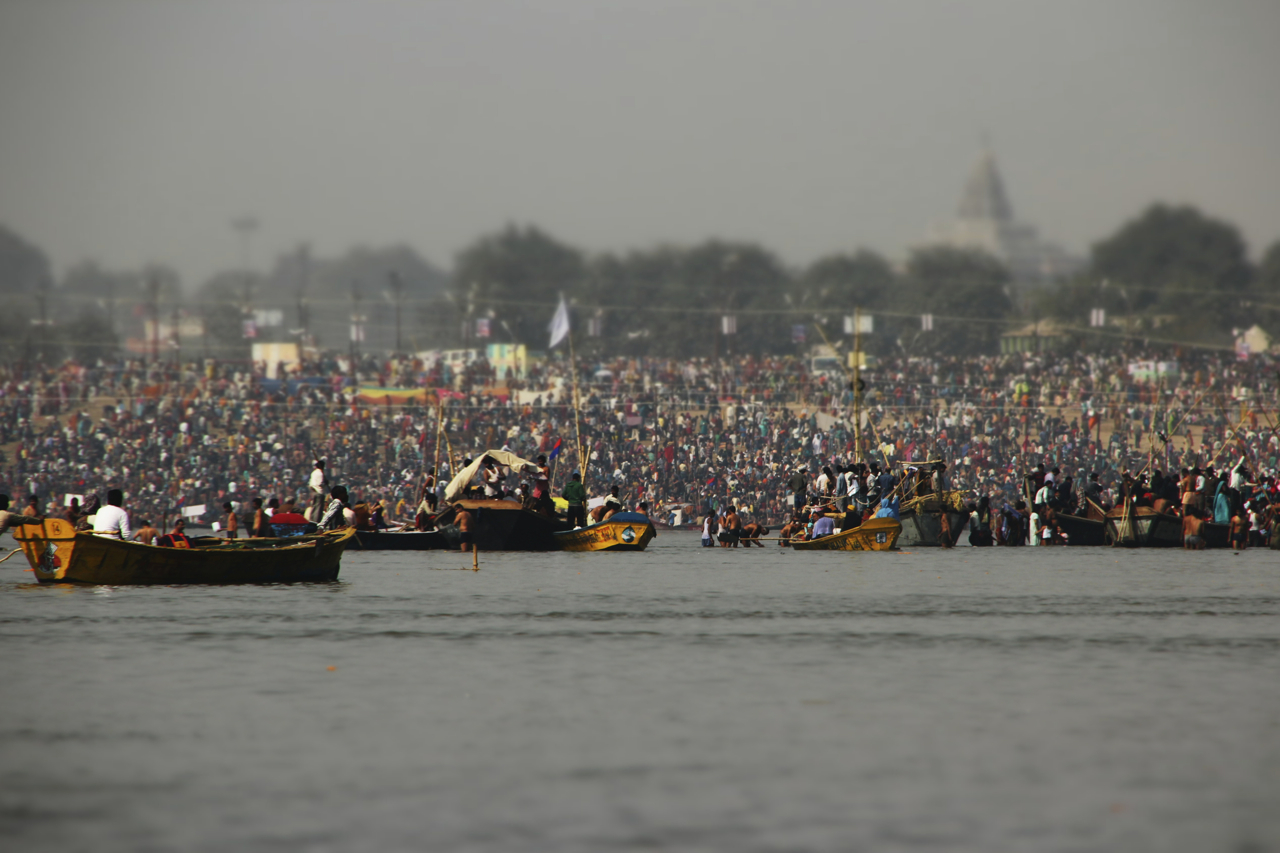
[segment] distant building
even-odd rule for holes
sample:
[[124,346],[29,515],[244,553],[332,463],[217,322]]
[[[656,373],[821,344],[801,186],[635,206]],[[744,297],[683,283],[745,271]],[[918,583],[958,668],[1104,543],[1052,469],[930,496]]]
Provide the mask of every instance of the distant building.
[[983,250],[1001,260],[1019,285],[1037,287],[1076,273],[1084,267],[1084,260],[1071,255],[1059,246],[1041,240],[1033,226],[1016,220],[992,154],[988,151],[983,154],[967,182],[954,220],[947,225],[936,228],[925,245],[940,245]]

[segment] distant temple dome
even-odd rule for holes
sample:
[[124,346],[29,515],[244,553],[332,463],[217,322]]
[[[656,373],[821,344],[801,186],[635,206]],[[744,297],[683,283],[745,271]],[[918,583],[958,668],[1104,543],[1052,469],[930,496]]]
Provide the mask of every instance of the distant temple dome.
[[1040,286],[1075,273],[1084,268],[1084,261],[1054,244],[1041,240],[1033,226],[1016,220],[993,156],[989,150],[983,153],[965,185],[955,219],[947,225],[935,228],[925,246],[943,246],[978,249],[988,252],[1004,263],[1017,283],[1030,286]]

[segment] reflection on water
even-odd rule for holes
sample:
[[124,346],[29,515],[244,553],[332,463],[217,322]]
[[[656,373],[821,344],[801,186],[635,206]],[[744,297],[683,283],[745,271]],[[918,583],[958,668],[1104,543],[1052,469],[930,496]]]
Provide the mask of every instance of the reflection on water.
[[354,849],[598,850],[664,846],[712,850],[1266,849],[1280,841],[1279,561],[1270,553],[1125,552],[1102,549],[966,549],[866,555],[701,549],[695,535],[663,533],[646,554],[482,555],[479,574],[463,554],[348,553],[338,584],[180,589],[38,587],[16,567],[0,575],[0,834],[9,850]]

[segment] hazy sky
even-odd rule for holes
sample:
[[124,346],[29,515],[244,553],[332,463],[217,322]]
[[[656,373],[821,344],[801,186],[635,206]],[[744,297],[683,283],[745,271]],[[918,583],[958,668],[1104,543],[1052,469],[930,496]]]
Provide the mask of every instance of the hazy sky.
[[571,0],[432,2],[281,0],[0,0],[0,220],[47,249],[59,271],[87,257],[121,268],[157,261],[175,265],[191,286],[239,259],[230,219],[250,211],[263,221],[252,252],[257,267],[304,239],[324,255],[358,244],[410,243],[442,267],[471,239],[511,221],[536,223],[564,240],[597,251],[723,237],[761,240],[793,264],[862,245],[897,254],[954,211],[965,179],[989,134],[1017,214],[1078,252],[1156,199],[1191,203],[1242,226],[1255,256],[1280,234],[1280,8],[1278,0],[976,0],[945,2]]

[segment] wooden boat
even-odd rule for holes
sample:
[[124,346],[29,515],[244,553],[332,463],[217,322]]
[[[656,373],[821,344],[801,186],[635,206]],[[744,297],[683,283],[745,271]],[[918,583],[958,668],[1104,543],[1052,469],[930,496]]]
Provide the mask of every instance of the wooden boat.
[[1106,513],[1093,501],[1086,499],[1086,516],[1080,516],[1058,512],[1056,516],[1058,525],[1067,536],[1067,546],[1102,546],[1107,544],[1105,519]]
[[941,547],[942,515],[945,511],[950,527],[952,547],[967,529],[970,516],[969,510],[962,505],[960,492],[947,492],[940,496],[932,495],[912,499],[903,503],[899,511],[902,532],[899,538],[899,545],[903,547]]
[[398,551],[442,550],[449,547],[445,536],[440,530],[422,531],[413,530],[403,531],[379,531],[357,530],[347,546],[349,550]]
[[101,585],[163,584],[217,584],[330,582],[338,577],[341,556],[354,531],[346,530],[297,539],[222,540],[195,548],[170,548],[131,542],[76,531],[66,520],[50,518],[39,524],[25,525],[12,529],[40,583],[79,583]]
[[1122,505],[1107,512],[1105,522],[1106,543],[1116,547],[1182,547],[1181,519],[1177,516],[1158,512],[1153,508],[1144,506],[1126,509]]
[[652,522],[645,514],[629,512],[619,512],[604,521],[581,528],[556,532],[554,537],[562,551],[643,551],[656,534]]
[[458,509],[465,508],[473,517],[472,539],[480,551],[549,551],[561,549],[554,533],[570,528],[563,520],[546,516],[523,508],[519,502],[504,500],[459,500],[446,507],[437,515],[436,524],[449,549],[458,549],[461,543],[460,532],[454,522]]
[[836,550],[847,551],[887,551],[893,549],[903,530],[903,525],[898,521],[891,518],[874,518],[864,521],[860,527],[812,540],[791,542],[791,547],[798,551]]

